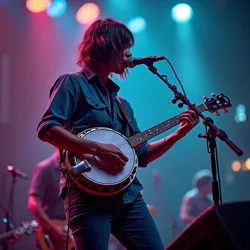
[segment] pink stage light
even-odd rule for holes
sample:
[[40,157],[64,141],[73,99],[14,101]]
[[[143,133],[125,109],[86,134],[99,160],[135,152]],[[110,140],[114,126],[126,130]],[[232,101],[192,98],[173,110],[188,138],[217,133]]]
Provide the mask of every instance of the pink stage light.
[[99,16],[100,14],[100,10],[99,6],[93,3],[87,3],[83,5],[79,8],[79,9],[76,14],[76,19],[79,23],[84,24],[89,24],[96,20]]
[[28,10],[35,13],[39,13],[45,11],[49,6],[51,2],[51,0],[26,0],[26,6]]

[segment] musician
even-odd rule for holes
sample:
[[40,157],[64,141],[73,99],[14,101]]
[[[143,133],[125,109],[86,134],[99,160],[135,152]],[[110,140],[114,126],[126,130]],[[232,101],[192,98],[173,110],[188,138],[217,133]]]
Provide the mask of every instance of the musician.
[[[104,144],[75,136],[79,132],[92,127],[108,127],[117,131],[128,137],[132,134],[130,127],[118,106],[116,98],[120,88],[111,78],[113,73],[125,78],[128,72],[124,60],[132,56],[130,49],[134,44],[134,37],[130,30],[123,24],[111,18],[105,18],[96,21],[87,29],[82,41],[79,45],[77,65],[81,68],[80,72],[63,74],[57,79],[50,92],[50,99],[44,114],[38,126],[38,137],[42,140],[67,151],[82,154],[88,154],[96,156],[101,161],[110,162],[110,169],[123,167],[128,160],[118,147],[111,144]],[[71,181],[67,189],[65,177],[62,173],[60,184],[61,190],[60,195],[64,200],[66,216],[70,216],[70,225],[77,250],[88,249],[107,250],[110,231],[127,249],[144,249],[159,250],[164,248],[153,219],[140,193],[143,188],[137,177],[123,193],[114,196],[104,197],[89,194],[76,186]],[[198,118],[192,110],[186,110],[180,116],[182,123],[176,132],[161,140],[149,144],[145,143],[138,148],[137,154],[140,167],[145,167],[168,151],[176,142],[182,138],[198,123]],[[124,98],[119,97],[135,132],[140,132],[130,103]]]
[[194,188],[190,190],[184,195],[180,211],[180,220],[185,223],[188,224],[190,223],[199,215],[205,210],[213,204],[211,196],[212,188],[212,178],[211,173],[210,171],[206,169],[202,169],[195,174],[193,178],[193,182]]
[[28,204],[28,208],[36,218],[40,224],[53,240],[53,242],[58,248],[66,243],[66,233],[63,229],[63,227],[58,227],[54,225],[51,221],[53,219],[65,220],[64,206],[63,201],[59,196],[60,167],[60,157],[59,150],[55,149],[54,153],[48,158],[38,163],[35,169],[32,179],[29,191]]

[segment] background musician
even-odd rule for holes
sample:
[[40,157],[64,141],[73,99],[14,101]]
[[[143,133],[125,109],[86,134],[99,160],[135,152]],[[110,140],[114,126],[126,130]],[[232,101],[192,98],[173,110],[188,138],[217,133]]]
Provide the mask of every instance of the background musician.
[[29,191],[28,204],[28,208],[36,218],[40,225],[44,230],[51,238],[54,244],[60,248],[66,244],[66,232],[63,227],[56,226],[52,223],[52,219],[65,220],[64,205],[62,200],[59,196],[60,165],[60,157],[59,150],[55,149],[54,153],[48,158],[38,163],[35,169]]
[[210,171],[206,169],[202,169],[195,174],[193,178],[193,184],[194,188],[193,188],[186,193],[183,198],[180,211],[180,220],[185,223],[188,224],[192,222],[195,218],[210,206],[213,205],[212,196],[211,198],[212,188],[212,178],[211,173]]

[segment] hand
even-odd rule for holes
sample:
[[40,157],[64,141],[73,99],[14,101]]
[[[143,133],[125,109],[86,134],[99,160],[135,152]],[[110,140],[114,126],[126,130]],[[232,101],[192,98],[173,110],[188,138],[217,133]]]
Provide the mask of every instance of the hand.
[[7,244],[13,244],[17,242],[19,239],[20,241],[21,235],[21,233],[17,230],[16,229],[13,233],[13,238],[9,239],[7,242]]
[[[51,237],[53,243],[53,245],[54,243],[57,248],[65,248],[67,240],[67,231],[63,228],[65,227],[61,227],[53,226],[50,231],[49,234],[50,238]],[[70,241],[70,237],[69,235],[69,239]]]
[[192,109],[188,109],[179,115],[180,116],[182,121],[179,128],[177,132],[180,137],[184,137],[187,133],[199,123],[199,118],[196,114],[195,111],[191,110]]
[[98,143],[98,149],[96,155],[101,161],[107,162],[112,166],[121,168],[121,167],[125,166],[125,165],[128,160],[128,158],[123,154],[119,148],[111,144],[106,144]]

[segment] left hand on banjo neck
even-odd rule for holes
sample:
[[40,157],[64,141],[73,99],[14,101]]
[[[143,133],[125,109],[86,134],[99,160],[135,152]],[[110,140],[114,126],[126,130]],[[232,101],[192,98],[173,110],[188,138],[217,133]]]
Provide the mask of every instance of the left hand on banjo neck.
[[[182,113],[155,126],[142,132],[127,138],[125,136],[118,132],[109,128],[101,127],[92,128],[85,130],[78,134],[78,137],[94,141],[101,145],[101,151],[96,156],[90,155],[74,155],[69,152],[66,152],[65,157],[65,169],[71,181],[83,190],[89,193],[100,196],[111,196],[120,193],[130,185],[134,179],[136,175],[138,167],[138,161],[136,153],[134,149],[143,143],[181,123],[179,130],[184,137],[197,123],[197,118],[194,112],[190,110],[187,110]],[[196,107],[200,112],[208,111],[211,112],[215,112],[218,116],[218,110],[224,109],[225,113],[228,111],[225,109],[231,107],[230,99],[223,94],[205,99],[203,104]],[[102,148],[106,143],[106,149]]]

